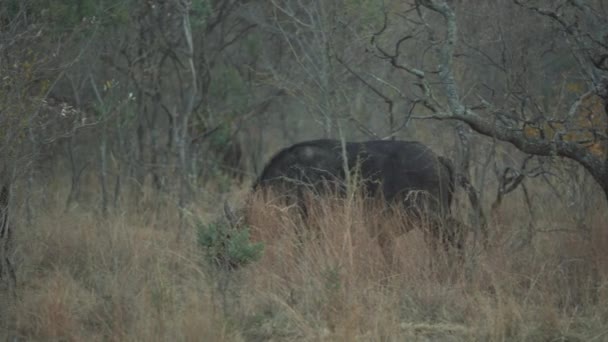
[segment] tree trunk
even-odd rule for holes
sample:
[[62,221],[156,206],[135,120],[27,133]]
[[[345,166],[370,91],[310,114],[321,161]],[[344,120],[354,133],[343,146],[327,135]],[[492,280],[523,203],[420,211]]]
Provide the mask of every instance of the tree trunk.
[[102,132],[100,146],[100,167],[99,174],[100,178],[101,194],[102,198],[101,203],[101,211],[103,216],[106,217],[108,209],[108,200],[107,175],[107,126],[105,114],[102,118],[103,122],[102,127]]

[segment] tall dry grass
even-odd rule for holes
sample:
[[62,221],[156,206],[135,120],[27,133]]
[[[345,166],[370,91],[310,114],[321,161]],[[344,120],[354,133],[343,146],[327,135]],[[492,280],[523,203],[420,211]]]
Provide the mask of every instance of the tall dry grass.
[[[303,221],[293,211],[257,197],[251,201],[249,210],[252,238],[265,244],[265,252],[261,260],[238,271],[226,273],[209,268],[196,244],[193,227],[178,240],[178,215],[170,199],[155,199],[151,192],[145,195],[147,202],[116,209],[105,219],[82,206],[65,213],[58,200],[49,201],[31,226],[18,219],[17,239],[18,289],[17,298],[10,307],[4,308],[11,320],[4,335],[30,340],[93,341],[97,340],[194,341],[265,341],[269,340],[388,341],[608,341],[608,231],[604,212],[589,218],[588,231],[582,235],[575,231],[537,233],[528,245],[516,243],[523,227],[508,219],[516,215],[507,204],[492,219],[490,249],[483,251],[474,250],[469,238],[465,264],[446,262],[449,256],[430,249],[420,230],[413,230],[398,238],[394,266],[387,266],[369,223],[375,223],[391,227],[400,223],[375,211],[368,211],[360,200],[317,200],[317,205]],[[209,199],[192,208],[192,214],[208,222],[214,218],[215,201]],[[559,212],[546,211],[544,219],[568,222]],[[66,194],[56,191],[57,199]]]

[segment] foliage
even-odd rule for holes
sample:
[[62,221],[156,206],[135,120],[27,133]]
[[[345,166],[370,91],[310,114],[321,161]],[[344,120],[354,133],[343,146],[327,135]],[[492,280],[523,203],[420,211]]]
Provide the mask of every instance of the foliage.
[[238,111],[246,106],[248,102],[250,94],[248,93],[247,83],[239,73],[236,67],[228,64],[218,64],[212,71],[211,69],[213,82],[210,88],[210,98],[220,100],[224,103],[230,104],[230,108],[234,111]]
[[196,28],[203,27],[206,25],[208,17],[212,14],[212,6],[209,0],[196,0],[192,2],[192,7],[190,16],[192,25]]
[[[571,116],[563,120],[545,120],[535,125],[524,125],[523,131],[526,138],[539,139],[561,140],[571,142],[575,142],[587,148],[595,155],[599,157],[605,157],[606,153],[606,142],[600,138],[599,132],[604,132],[608,126],[606,118],[606,114],[603,100],[598,96],[594,94],[590,94],[582,96]],[[577,91],[576,84],[568,86]]]
[[251,32],[248,36],[244,38],[243,43],[245,49],[248,55],[253,56],[259,56],[263,51],[264,45],[263,36],[257,32]]
[[100,2],[93,0],[57,0],[35,1],[8,0],[4,6],[4,11],[0,11],[0,14],[4,15],[8,21],[12,20],[23,12],[28,14],[28,19],[33,23],[40,25],[44,25],[47,30],[56,34],[58,33],[69,32],[85,23],[101,23],[107,26],[112,25],[125,24],[129,18],[129,14],[133,3],[132,1],[112,0]]
[[215,223],[205,224],[200,223],[197,225],[198,243],[199,247],[205,250],[206,260],[209,264],[228,269],[234,269],[245,266],[260,259],[262,255],[264,247],[262,243],[254,243],[250,241],[249,229],[245,227],[238,229],[231,227],[227,224],[222,222],[213,222]]
[[375,26],[382,25],[383,15],[383,11],[386,11],[384,2],[379,1],[375,0],[347,0],[344,5],[348,13],[348,17],[359,17],[362,25],[367,26]]
[[232,136],[231,138],[232,133],[229,125],[225,123],[220,125],[218,129],[210,137],[210,144],[212,148],[218,150],[222,149],[230,143]]

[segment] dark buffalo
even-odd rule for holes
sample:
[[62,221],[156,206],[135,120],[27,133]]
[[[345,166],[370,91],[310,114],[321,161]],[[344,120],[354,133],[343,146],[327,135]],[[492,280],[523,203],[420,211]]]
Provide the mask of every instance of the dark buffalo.
[[[431,243],[442,240],[446,248],[453,247],[461,248],[460,234],[456,234],[454,225],[445,222],[455,222],[450,217],[450,208],[455,186],[453,169],[449,160],[436,155],[433,151],[421,143],[408,141],[385,141],[345,142],[324,139],[298,143],[279,152],[270,160],[253,186],[254,190],[272,190],[273,194],[286,197],[288,203],[297,204],[305,216],[307,211],[305,197],[307,190],[319,194],[327,193],[328,189],[344,195],[346,188],[347,172],[358,176],[366,196],[373,197],[379,196],[388,207],[401,208],[411,217],[418,219],[426,219],[426,226],[430,228]],[[378,240],[388,261],[392,260],[392,254],[395,232],[385,232],[379,231]]]

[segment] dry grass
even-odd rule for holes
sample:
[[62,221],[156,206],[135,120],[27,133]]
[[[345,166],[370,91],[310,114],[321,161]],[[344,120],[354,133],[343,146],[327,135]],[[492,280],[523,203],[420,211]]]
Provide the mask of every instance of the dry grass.
[[[151,198],[148,204],[125,208],[104,220],[85,208],[77,208],[65,215],[62,207],[49,204],[30,227],[19,221],[17,241],[18,299],[4,310],[14,319],[8,335],[30,340],[261,341],[273,340],[388,341],[608,341],[608,233],[605,213],[589,218],[587,233],[544,233],[536,235],[530,244],[514,244],[523,228],[506,219],[513,216],[508,207],[494,216],[490,250],[473,253],[471,240],[466,264],[450,267],[445,255],[435,256],[433,265],[429,262],[436,252],[430,251],[419,230],[414,230],[399,238],[395,266],[388,267],[369,227],[371,220],[390,225],[398,224],[374,212],[366,211],[358,200],[321,202],[305,223],[293,217],[286,209],[258,199],[252,201],[250,210],[252,238],[265,243],[265,253],[260,261],[231,274],[214,272],[205,266],[191,229],[178,241],[176,211],[166,201],[158,207]],[[208,210],[198,210],[205,221],[212,217]],[[553,218],[548,210],[544,219],[549,223]],[[212,207],[203,203],[198,208]]]

